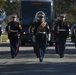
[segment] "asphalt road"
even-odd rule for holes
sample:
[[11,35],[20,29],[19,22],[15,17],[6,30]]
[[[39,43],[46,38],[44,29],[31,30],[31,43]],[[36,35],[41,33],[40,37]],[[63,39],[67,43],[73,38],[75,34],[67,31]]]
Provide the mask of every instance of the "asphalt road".
[[9,44],[5,43],[4,44],[0,43],[0,75],[76,75],[76,50],[74,46],[74,43],[71,43],[70,40],[67,40],[65,54],[64,58],[59,58],[59,55],[55,53],[55,49],[53,45],[52,47],[47,47],[47,48],[44,58],[43,62],[39,62],[39,60],[40,59],[36,58],[36,56],[33,50],[33,47],[20,47],[20,51],[18,55],[17,54],[16,58],[12,59],[10,55],[10,51]]

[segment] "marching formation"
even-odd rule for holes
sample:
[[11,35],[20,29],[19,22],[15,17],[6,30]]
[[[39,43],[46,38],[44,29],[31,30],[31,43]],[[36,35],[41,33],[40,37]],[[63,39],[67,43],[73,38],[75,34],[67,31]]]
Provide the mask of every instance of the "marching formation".
[[[65,15],[60,15],[60,19],[59,19],[56,21],[54,21],[53,25],[50,27],[47,23],[45,18],[46,16],[44,12],[43,11],[39,11],[36,13],[36,17],[34,21],[31,25],[30,32],[31,35],[32,33],[33,47],[34,51],[37,57],[38,59],[39,57],[39,61],[42,62],[44,57],[45,52],[48,41],[50,41],[51,37],[53,36],[51,36],[53,33],[54,39],[53,37],[55,45],[55,50],[58,55],[59,53],[60,58],[63,58],[64,57],[64,53],[66,40],[69,36],[69,25],[66,20]],[[18,54],[20,45],[21,36],[21,32],[22,28],[18,21],[16,20],[17,16],[13,16],[12,19],[12,21],[8,23],[8,24],[6,28],[7,34],[8,32],[8,37],[10,41],[10,43],[11,57],[13,58]],[[75,28],[76,26],[74,26],[71,28],[71,32],[73,33],[71,36],[72,40],[75,44],[75,48],[76,47],[76,43],[75,39],[76,35],[75,31],[76,33],[76,28]]]

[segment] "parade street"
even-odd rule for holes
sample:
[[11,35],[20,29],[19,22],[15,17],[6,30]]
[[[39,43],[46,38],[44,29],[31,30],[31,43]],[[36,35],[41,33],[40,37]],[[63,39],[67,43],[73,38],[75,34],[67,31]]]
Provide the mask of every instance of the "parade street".
[[33,50],[33,47],[26,46],[24,47],[20,47],[20,51],[18,55],[13,59],[11,58],[9,44],[7,43],[3,43],[5,44],[0,43],[0,75],[76,75],[76,50],[74,46],[74,43],[71,43],[70,39],[68,39],[66,43],[66,48],[64,58],[59,58],[59,55],[55,53],[55,47],[53,46],[49,47],[48,46],[46,51],[45,54],[43,61],[44,62],[39,62],[39,60],[40,59],[36,58],[36,56]]

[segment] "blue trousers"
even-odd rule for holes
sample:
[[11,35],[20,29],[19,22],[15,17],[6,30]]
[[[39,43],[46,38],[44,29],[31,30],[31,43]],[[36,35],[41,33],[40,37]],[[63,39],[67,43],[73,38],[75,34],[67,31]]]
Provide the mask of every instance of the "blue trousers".
[[55,48],[57,52],[58,52],[60,56],[63,56],[64,54],[65,47],[66,39],[67,38],[58,38],[55,44]]
[[35,53],[37,58],[39,58],[38,48],[37,43],[38,42],[34,42],[33,45],[34,53]]
[[11,56],[14,57],[14,55],[15,55],[19,52],[20,40],[17,38],[11,38],[10,41],[10,46],[11,52]]
[[46,48],[46,41],[39,41],[35,42],[37,43],[37,50],[39,57],[39,59],[43,59]]
[[55,50],[58,55],[59,50],[58,41],[58,39],[55,39]]

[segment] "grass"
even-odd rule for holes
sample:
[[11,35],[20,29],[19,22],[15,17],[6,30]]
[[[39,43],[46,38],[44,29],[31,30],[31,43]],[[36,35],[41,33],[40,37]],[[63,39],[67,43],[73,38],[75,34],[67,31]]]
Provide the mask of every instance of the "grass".
[[1,42],[7,42],[8,38],[8,35],[1,35]]

